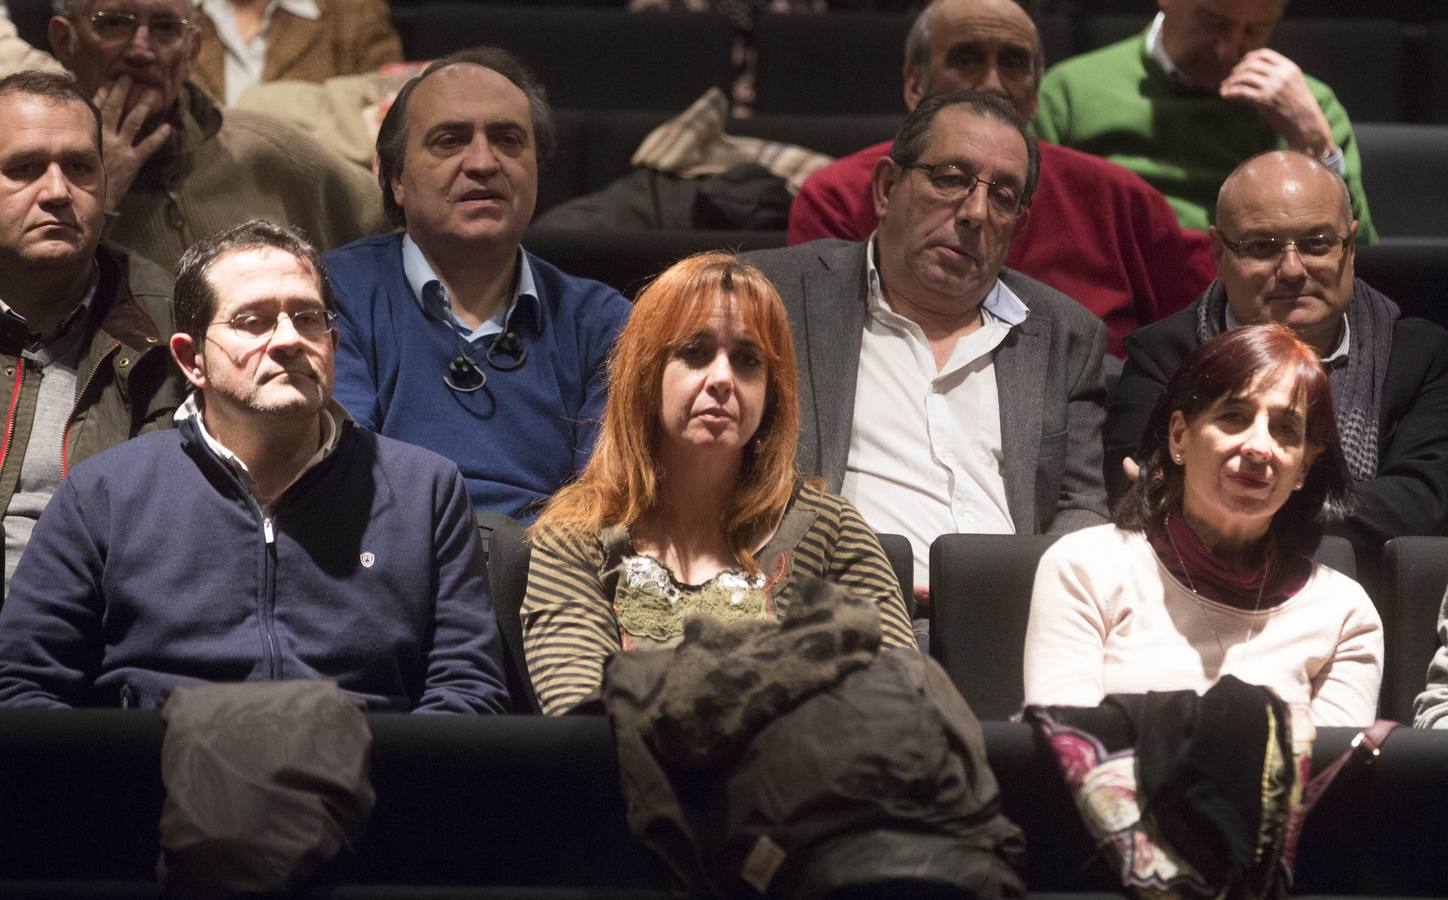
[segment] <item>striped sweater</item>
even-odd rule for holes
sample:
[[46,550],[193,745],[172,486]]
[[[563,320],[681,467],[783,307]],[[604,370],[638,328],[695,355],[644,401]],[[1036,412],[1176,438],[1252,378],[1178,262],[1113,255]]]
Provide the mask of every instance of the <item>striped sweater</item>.
[[[559,715],[601,686],[604,661],[622,647],[613,599],[605,594],[603,575],[609,556],[598,535],[545,527],[534,535],[527,590],[522,609],[525,651],[529,672],[544,714]],[[883,645],[916,647],[911,626],[894,573],[875,536],[856,509],[842,498],[805,485],[799,489],[788,514],[805,514],[811,518],[795,546],[786,549],[789,569],[770,592],[775,615],[783,615],[803,578],[820,577],[873,597],[880,610]]]

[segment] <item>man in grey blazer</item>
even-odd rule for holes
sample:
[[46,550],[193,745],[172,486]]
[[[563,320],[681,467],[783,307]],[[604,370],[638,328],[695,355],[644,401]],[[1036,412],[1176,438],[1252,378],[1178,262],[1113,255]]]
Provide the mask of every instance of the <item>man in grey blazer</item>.
[[1105,397],[1101,371],[1106,339],[1104,324],[1070,297],[1002,266],[1013,235],[1025,224],[1039,169],[1039,151],[1023,120],[1007,101],[981,92],[957,92],[928,97],[904,120],[890,155],[878,161],[872,175],[873,199],[881,224],[865,243],[826,240],[748,255],[775,283],[788,309],[801,371],[800,467],[856,503],[875,529],[909,536],[915,551],[917,585],[928,585],[928,549],[935,536],[946,532],[1062,533],[1106,521],[1101,438]]

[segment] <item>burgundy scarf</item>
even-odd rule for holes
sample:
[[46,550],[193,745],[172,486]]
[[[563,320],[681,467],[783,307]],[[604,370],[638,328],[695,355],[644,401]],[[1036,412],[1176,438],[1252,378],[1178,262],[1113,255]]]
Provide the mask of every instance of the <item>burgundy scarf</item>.
[[1312,571],[1312,561],[1306,557],[1280,552],[1275,539],[1270,533],[1266,538],[1262,564],[1245,572],[1236,568],[1232,560],[1215,554],[1205,546],[1182,515],[1167,515],[1164,525],[1150,527],[1147,532],[1149,543],[1168,572],[1202,596],[1234,607],[1250,610],[1257,606],[1260,595],[1260,608],[1270,608],[1290,598],[1306,584]]

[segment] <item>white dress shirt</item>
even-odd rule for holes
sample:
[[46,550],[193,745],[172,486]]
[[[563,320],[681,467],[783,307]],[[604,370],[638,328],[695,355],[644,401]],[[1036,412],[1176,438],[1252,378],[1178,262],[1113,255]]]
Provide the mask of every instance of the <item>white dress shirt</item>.
[[852,434],[842,491],[876,531],[904,534],[912,543],[916,586],[928,586],[929,545],[943,532],[1015,533],[1005,491],[1000,412],[992,354],[1012,328],[1025,319],[1030,310],[999,280],[982,303],[982,327],[960,338],[946,363],[938,369],[928,339],[917,324],[892,310],[882,297],[872,238],[867,253],[869,314],[862,340]]
[[314,21],[321,18],[321,12],[315,0],[271,0],[264,10],[260,27],[250,41],[243,40],[230,0],[200,0],[200,9],[214,25],[223,50],[225,95],[223,99],[226,105],[234,105],[244,90],[262,81],[267,55],[269,30],[273,13],[279,7],[292,15]]

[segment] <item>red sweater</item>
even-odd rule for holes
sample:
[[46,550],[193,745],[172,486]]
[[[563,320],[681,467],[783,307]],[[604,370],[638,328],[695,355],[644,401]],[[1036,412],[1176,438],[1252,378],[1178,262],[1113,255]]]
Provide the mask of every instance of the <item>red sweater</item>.
[[[1108,352],[1123,357],[1123,340],[1131,331],[1184,307],[1199,297],[1214,276],[1210,237],[1204,232],[1182,229],[1165,200],[1140,177],[1104,159],[1042,141],[1040,175],[1027,224],[1014,238],[1005,264],[1072,297],[1105,321],[1109,334]],[[790,208],[788,239],[790,245],[826,237],[864,241],[877,225],[870,189],[870,175],[876,162],[891,150],[888,140],[841,159],[810,176]]]

